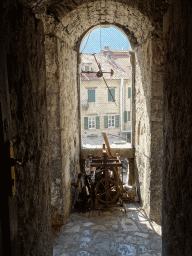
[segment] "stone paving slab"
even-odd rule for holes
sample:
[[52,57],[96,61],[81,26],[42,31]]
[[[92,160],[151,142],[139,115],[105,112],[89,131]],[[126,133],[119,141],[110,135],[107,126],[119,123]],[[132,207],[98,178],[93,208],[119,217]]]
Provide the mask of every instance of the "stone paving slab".
[[92,210],[91,212],[71,213],[66,222],[66,223],[53,239],[53,256],[161,256],[161,249],[162,245],[161,240],[161,227],[147,218],[143,211],[133,204],[125,204],[126,211],[122,208],[112,208],[100,211],[98,210]]

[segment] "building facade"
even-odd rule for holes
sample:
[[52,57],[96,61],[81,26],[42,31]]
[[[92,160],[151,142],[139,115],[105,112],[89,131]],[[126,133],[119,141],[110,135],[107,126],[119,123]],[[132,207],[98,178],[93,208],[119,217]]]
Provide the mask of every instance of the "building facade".
[[[83,147],[97,145],[101,145],[101,131],[107,132],[110,144],[131,143],[132,113],[132,85],[131,74],[132,70],[129,51],[125,50],[110,50],[107,45],[102,51],[94,56],[91,54],[82,54],[81,59],[81,82],[80,86],[81,108],[81,125],[82,145]],[[98,64],[100,64],[103,73],[103,77],[98,77],[97,72],[99,71]]]

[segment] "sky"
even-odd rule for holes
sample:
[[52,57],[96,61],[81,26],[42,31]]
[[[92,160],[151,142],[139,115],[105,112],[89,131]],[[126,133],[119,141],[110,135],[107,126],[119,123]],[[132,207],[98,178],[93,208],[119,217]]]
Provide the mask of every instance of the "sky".
[[[109,46],[111,50],[120,50],[123,48],[124,50],[128,50],[130,49],[130,45],[128,40],[124,34],[119,30],[117,28],[111,27],[107,28],[99,27],[92,31],[90,35],[90,37],[88,33],[81,46],[80,52],[87,53],[97,53],[104,49],[104,46]],[[87,38],[88,39],[88,43],[87,40]]]

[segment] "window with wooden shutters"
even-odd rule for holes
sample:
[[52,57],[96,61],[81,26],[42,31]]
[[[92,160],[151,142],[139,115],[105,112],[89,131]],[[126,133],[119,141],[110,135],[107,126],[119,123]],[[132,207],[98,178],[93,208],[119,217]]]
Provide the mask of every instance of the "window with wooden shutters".
[[127,133],[127,142],[131,143],[131,133]]
[[95,89],[88,89],[88,102],[95,102]]
[[100,129],[100,120],[99,116],[96,116],[96,129]]
[[124,121],[126,124],[127,120],[127,111],[124,111]]
[[104,116],[104,128],[108,128],[108,116]]
[[119,115],[116,115],[115,118],[115,127],[118,128],[119,126]]
[[95,121],[95,117],[89,117],[88,120],[88,128],[91,129],[95,129],[96,127]]
[[128,121],[131,121],[131,113],[132,112],[128,111]]
[[[109,89],[108,92],[108,100],[109,102],[113,102],[115,99],[115,89]],[[111,93],[110,94],[110,92],[111,92]]]
[[109,116],[108,119],[108,128],[114,128],[115,126],[115,116]]
[[131,87],[128,87],[128,98],[131,98]]
[[87,130],[88,128],[88,117],[84,117],[84,129]]

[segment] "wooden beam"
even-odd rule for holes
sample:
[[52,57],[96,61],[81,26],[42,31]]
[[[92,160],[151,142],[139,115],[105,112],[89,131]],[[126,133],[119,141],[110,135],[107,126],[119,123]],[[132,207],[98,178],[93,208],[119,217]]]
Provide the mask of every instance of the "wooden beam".
[[102,132],[103,137],[105,141],[105,145],[106,144],[109,156],[112,156],[112,153],[109,143],[107,136],[105,132]]

